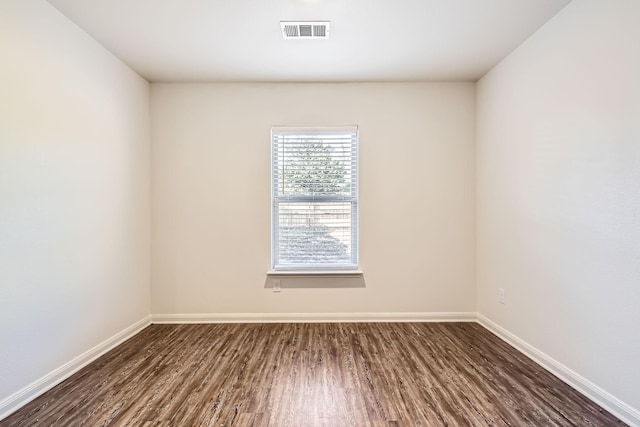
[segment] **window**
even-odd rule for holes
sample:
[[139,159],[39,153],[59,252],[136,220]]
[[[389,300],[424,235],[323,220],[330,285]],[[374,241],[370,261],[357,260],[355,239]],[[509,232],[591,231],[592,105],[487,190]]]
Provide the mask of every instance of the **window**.
[[276,127],[272,129],[272,270],[314,271],[349,270],[358,268],[358,208],[357,155],[357,126],[336,128],[300,128]]

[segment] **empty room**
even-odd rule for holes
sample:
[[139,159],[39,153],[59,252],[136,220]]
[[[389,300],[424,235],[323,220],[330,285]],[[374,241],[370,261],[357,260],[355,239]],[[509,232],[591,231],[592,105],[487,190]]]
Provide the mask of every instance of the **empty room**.
[[0,426],[640,426],[640,0],[0,0]]

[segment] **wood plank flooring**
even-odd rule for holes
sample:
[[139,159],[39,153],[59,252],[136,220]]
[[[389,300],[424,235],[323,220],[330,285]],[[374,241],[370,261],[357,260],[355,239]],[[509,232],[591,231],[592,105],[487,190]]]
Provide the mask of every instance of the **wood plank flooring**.
[[342,323],[338,324],[253,324],[153,325],[0,422],[0,426],[297,426],[617,426],[622,423],[480,326],[474,323]]

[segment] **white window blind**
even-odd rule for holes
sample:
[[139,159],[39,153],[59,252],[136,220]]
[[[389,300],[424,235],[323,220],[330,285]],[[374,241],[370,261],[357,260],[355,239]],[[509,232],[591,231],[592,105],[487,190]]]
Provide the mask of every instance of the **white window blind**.
[[335,270],[354,269],[358,268],[358,237],[357,126],[336,128],[294,128],[276,127],[272,129],[272,270]]

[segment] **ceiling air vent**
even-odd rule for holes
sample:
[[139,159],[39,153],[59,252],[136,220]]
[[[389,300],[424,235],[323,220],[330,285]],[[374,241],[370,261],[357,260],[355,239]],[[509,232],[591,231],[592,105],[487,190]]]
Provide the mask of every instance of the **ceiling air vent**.
[[329,38],[329,30],[330,22],[328,21],[299,22],[287,21],[280,21],[283,39],[325,39]]

